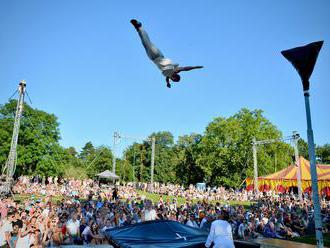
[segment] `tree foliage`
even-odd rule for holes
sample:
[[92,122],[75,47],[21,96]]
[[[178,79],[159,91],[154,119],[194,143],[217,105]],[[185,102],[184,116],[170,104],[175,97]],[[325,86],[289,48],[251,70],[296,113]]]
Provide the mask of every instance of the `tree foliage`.
[[197,161],[201,151],[201,145],[202,135],[198,134],[192,134],[188,135],[180,136],[176,145],[174,149],[176,156],[176,165],[175,170],[177,177],[176,181],[180,184],[186,185],[193,184],[204,181],[204,175],[203,168]]
[[330,164],[330,144],[326,144],[322,146],[318,146],[316,149],[316,155],[319,163],[326,164]]
[[304,157],[305,158],[309,160],[308,148],[308,144],[307,143],[304,139],[300,138],[298,141],[298,147],[299,155]]
[[[236,114],[228,118],[219,117],[213,120],[207,127],[204,135],[201,141],[201,151],[197,162],[203,170],[204,176],[204,181],[212,185],[223,185],[233,187],[238,187],[246,177],[253,175],[252,146],[252,140],[254,136],[258,140],[281,138],[282,134],[272,123],[263,116],[261,110],[257,110],[251,111],[247,109],[242,109]],[[282,142],[275,143],[266,145],[258,148],[258,167],[259,175],[264,175],[274,171],[273,159],[275,152],[277,155],[278,170],[284,167],[291,161],[291,153],[289,145]]]
[[[149,182],[151,171],[151,138],[156,137],[155,154],[154,181],[166,183],[177,183],[187,185],[205,181],[208,185],[221,185],[229,187],[238,187],[245,178],[253,176],[252,142],[253,136],[258,140],[282,138],[282,133],[263,114],[261,110],[250,110],[243,108],[237,113],[228,117],[217,117],[208,124],[203,134],[191,134],[179,136],[175,142],[173,134],[167,131],[154,132],[142,142],[134,143],[125,150],[122,159],[116,158],[116,173],[124,181],[134,181]],[[62,176],[80,178],[95,177],[95,175],[105,170],[112,170],[113,156],[112,151],[106,146],[94,146],[91,141],[87,142],[79,153],[74,147],[64,148],[59,144],[60,136],[59,124],[56,116],[31,107],[25,103],[20,129],[18,144],[18,155],[16,175],[25,174],[38,174],[48,176]],[[264,175],[272,173],[285,167],[292,162],[293,148],[288,144],[281,141],[270,144],[258,146],[258,167],[259,175]],[[4,165],[9,152],[17,101],[12,100],[0,107],[0,164]],[[316,147],[317,158],[319,163],[330,163],[330,144]],[[300,154],[308,159],[308,144],[300,138],[298,145]]]
[[[19,175],[23,173],[33,174],[38,173],[45,175],[62,174],[63,172],[61,164],[63,148],[58,143],[60,137],[59,124],[55,115],[46,113],[46,112],[32,108],[28,105],[24,103],[24,109],[21,120],[17,151],[17,162],[16,175]],[[3,166],[9,153],[13,129],[17,100],[12,100],[0,107],[0,162]]]

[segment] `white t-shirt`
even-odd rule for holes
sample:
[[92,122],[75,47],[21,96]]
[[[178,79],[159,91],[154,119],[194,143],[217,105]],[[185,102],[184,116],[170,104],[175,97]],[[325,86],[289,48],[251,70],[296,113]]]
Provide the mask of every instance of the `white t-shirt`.
[[0,246],[5,245],[6,243],[6,232],[12,232],[13,230],[12,225],[13,224],[8,221],[9,220],[6,220],[2,221],[2,227],[0,224]]
[[67,232],[71,235],[77,235],[78,233],[79,228],[80,224],[79,220],[74,221],[71,219],[67,222],[66,226]]
[[162,72],[163,75],[169,77],[171,77],[173,74],[176,67],[178,67],[178,64],[173,64],[173,63],[170,59],[162,57],[159,57],[153,60],[153,61]]
[[91,230],[89,226],[86,226],[84,229],[83,233],[82,231],[82,236],[92,236],[92,234]]
[[104,226],[101,230],[102,233],[105,233],[107,229],[108,230],[114,228],[113,226]]
[[207,221],[207,219],[208,218],[204,217],[201,222],[200,224],[200,228],[203,228],[204,225]]
[[155,220],[157,215],[156,216],[156,211],[153,209],[149,210],[145,210],[144,213],[145,221],[148,221]]
[[18,237],[17,240],[16,247],[29,247],[32,242],[30,240],[30,234],[25,235],[27,236],[22,237]]
[[199,228],[198,224],[194,221],[188,220],[186,224],[188,226],[196,228]]
[[42,213],[43,218],[44,217],[47,217],[50,211],[48,208],[45,208]]
[[231,225],[226,221],[220,220],[216,220],[212,222],[210,232],[208,236],[207,240],[205,244],[206,247],[210,247],[213,241],[214,245],[214,248],[235,248],[232,235],[232,230]]
[[240,238],[244,238],[244,233],[246,229],[246,225],[243,223],[241,223],[238,228],[238,235]]

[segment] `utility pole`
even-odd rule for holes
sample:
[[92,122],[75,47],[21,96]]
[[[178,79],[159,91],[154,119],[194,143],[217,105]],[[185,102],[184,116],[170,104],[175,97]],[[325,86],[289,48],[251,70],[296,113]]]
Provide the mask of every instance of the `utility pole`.
[[301,172],[301,168],[299,154],[298,145],[298,141],[300,137],[298,133],[294,131],[292,136],[293,138],[294,147],[295,155],[295,163],[297,167],[297,181],[298,191],[299,199],[302,200],[302,189]]
[[154,168],[155,152],[155,138],[154,135],[151,139],[151,144],[152,142],[151,146],[152,150],[151,157],[151,189],[153,190],[154,174]]
[[20,124],[20,120],[22,115],[24,103],[24,100],[26,84],[25,80],[23,80],[19,82],[18,90],[19,96],[19,97],[17,104],[13,131],[10,150],[8,158],[2,172],[3,175],[6,174],[6,181],[2,188],[0,189],[0,193],[8,194],[10,191],[12,185],[14,172],[15,172],[17,160],[17,146]]
[[258,175],[257,158],[257,148],[256,139],[257,138],[253,137],[253,143],[252,141],[253,149],[253,153],[254,169],[254,188],[255,192],[259,192],[258,187]]
[[[144,139],[140,137],[135,137],[123,135],[121,135],[117,132],[114,132],[113,141],[113,154],[114,152],[113,161],[113,173],[115,173],[116,163],[116,157],[115,155],[116,145],[119,139],[131,139],[129,140]],[[145,141],[151,142],[151,150],[152,148],[151,155],[151,184],[153,184],[154,169],[155,153],[155,138],[154,136],[150,138],[145,139],[147,140]],[[140,154],[141,154],[141,161],[140,170],[140,181],[142,181],[143,177],[143,148],[141,148],[142,150]],[[134,166],[135,164],[135,147],[134,149]],[[135,172],[133,167],[133,175],[135,178]]]
[[115,175],[116,173],[116,148],[117,142],[120,137],[118,133],[119,132],[114,132],[113,139],[113,166],[112,171]]
[[132,168],[133,182],[135,182],[135,172],[136,158],[135,146],[134,145],[133,156],[133,164]]
[[277,156],[275,151],[274,158],[274,174],[276,172],[277,164]]

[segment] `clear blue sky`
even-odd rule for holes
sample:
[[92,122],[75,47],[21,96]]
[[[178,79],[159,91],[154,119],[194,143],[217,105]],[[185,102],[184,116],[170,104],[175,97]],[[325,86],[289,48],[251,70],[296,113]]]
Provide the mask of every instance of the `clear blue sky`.
[[[312,1],[303,0],[249,1],[208,1],[174,0],[162,1],[58,0],[54,1],[36,0],[23,1],[1,0],[0,5],[0,104],[5,103],[16,88],[20,79],[27,80],[27,88],[33,102],[32,106],[55,114],[59,120],[63,146],[73,146],[79,149],[89,140],[96,145],[111,145],[114,130],[132,136],[146,136],[155,131],[166,130],[177,136],[194,132],[203,133],[207,124],[218,116],[228,117],[244,107],[251,109],[263,109],[265,114],[286,136],[296,129],[306,140],[306,126],[304,102],[300,80],[293,68],[281,55],[279,51],[319,40],[325,41],[311,80],[311,104],[315,142],[319,144],[330,143],[330,0]],[[182,82],[168,89],[160,72],[147,58],[138,36],[128,21],[134,17],[142,21],[151,38],[164,54],[182,65],[204,65],[206,69],[182,73]]]

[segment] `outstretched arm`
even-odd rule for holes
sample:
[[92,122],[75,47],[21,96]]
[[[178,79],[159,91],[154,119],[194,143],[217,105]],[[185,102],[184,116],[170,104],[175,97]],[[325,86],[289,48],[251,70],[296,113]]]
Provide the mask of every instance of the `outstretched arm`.
[[178,73],[182,71],[188,71],[196,69],[200,69],[204,67],[202,66],[186,66],[184,67],[178,67],[176,68],[176,72]]

